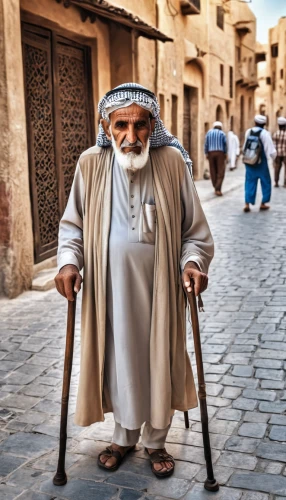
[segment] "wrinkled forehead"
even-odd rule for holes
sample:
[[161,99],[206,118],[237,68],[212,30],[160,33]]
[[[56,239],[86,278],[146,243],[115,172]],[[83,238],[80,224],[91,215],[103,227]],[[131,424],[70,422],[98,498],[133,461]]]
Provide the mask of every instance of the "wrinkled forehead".
[[150,117],[150,111],[134,103],[133,103],[127,107],[123,107],[116,110],[110,113],[109,117],[113,123],[118,120],[129,121],[148,120]]

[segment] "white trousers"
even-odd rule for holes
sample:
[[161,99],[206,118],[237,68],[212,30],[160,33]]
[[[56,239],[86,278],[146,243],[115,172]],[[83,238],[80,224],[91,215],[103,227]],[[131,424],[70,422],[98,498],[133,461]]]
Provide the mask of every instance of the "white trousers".
[[[165,443],[167,435],[171,425],[171,422],[166,428],[162,429],[154,429],[150,423],[146,422],[144,426],[141,440],[144,447],[156,449],[161,449],[165,447]],[[133,430],[126,429],[122,427],[119,423],[115,422],[115,427],[112,442],[120,446],[132,446],[138,443],[141,431],[141,428]]]

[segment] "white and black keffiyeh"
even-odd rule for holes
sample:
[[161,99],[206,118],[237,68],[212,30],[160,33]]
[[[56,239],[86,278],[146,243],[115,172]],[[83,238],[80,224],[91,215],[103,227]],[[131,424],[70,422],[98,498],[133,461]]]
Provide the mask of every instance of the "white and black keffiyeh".
[[[149,110],[156,122],[154,130],[150,137],[150,148],[155,148],[163,146],[171,146],[177,148],[181,153],[185,161],[189,168],[190,172],[192,171],[192,162],[187,151],[183,147],[176,137],[171,134],[165,127],[160,117],[160,107],[156,97],[153,93],[141,85],[134,83],[126,83],[119,86],[106,94],[101,100],[98,105],[98,110],[100,114],[104,119],[108,120],[108,110],[111,108],[117,109],[122,106],[124,108],[129,101],[134,102],[145,109]],[[107,137],[103,129],[102,125],[99,125],[99,132],[97,138],[96,145],[100,147],[107,147],[111,146],[111,142]]]

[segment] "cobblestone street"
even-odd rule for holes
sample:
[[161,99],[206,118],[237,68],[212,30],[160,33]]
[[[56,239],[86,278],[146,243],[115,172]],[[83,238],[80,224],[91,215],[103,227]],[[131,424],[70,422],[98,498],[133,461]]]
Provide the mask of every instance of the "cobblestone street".
[[[286,402],[285,379],[286,347],[286,245],[285,222],[286,190],[282,188],[274,190],[271,207],[268,213],[259,212],[258,205],[248,214],[243,213],[243,190],[241,186],[219,199],[210,199],[203,203],[216,243],[216,255],[211,267],[209,289],[204,295],[205,313],[200,313],[201,333],[207,387],[211,440],[215,475],[222,488],[216,493],[207,493],[202,486],[206,478],[199,410],[189,411],[190,429],[185,430],[183,413],[176,412],[167,441],[167,449],[176,459],[175,473],[170,479],[158,481],[151,472],[146,453],[139,443],[138,450],[130,454],[117,472],[109,473],[97,467],[97,455],[111,440],[113,428],[112,415],[108,415],[105,422],[85,429],[72,424],[79,371],[79,306],[77,310],[76,338],[69,412],[70,416],[67,461],[68,483],[63,487],[53,487],[52,478],[56,469],[65,335],[66,301],[54,290],[46,292],[28,292],[11,301],[1,300],[0,386],[0,500],[22,499],[27,500],[111,500],[152,500],[174,499],[195,500],[286,500]],[[193,346],[190,334],[189,351],[194,362]]]

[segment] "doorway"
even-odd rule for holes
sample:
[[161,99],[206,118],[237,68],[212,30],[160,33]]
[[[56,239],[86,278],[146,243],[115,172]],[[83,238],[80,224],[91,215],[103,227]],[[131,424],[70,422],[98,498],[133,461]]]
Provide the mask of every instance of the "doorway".
[[224,115],[223,110],[221,105],[218,105],[216,109],[216,121],[220,121],[222,124],[224,121]]
[[199,99],[198,88],[184,85],[184,102],[183,125],[183,146],[188,152],[193,163],[192,167],[193,169],[193,175],[195,179],[198,175],[199,171],[198,166],[198,114],[199,116],[198,103]]
[[91,77],[90,48],[66,38],[51,30],[22,22],[22,37],[27,130],[30,185],[34,241],[34,259],[36,264],[56,254],[58,241],[58,231],[59,221],[65,208],[72,184],[75,168],[80,154],[94,143],[94,128]]
[[242,94],[240,97],[240,142],[242,143],[244,138],[245,130],[245,126],[244,109],[244,97]]

